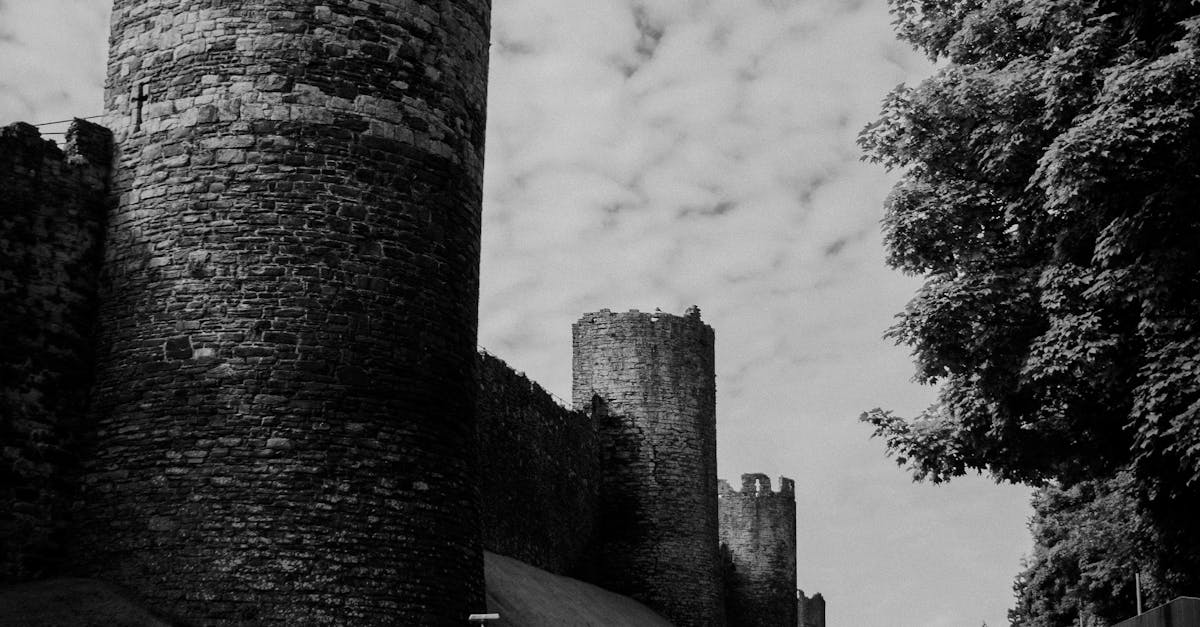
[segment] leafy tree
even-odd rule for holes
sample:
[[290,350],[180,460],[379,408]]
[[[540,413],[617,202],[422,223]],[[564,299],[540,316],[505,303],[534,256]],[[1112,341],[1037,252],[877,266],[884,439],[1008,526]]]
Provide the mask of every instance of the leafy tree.
[[1087,624],[1111,625],[1136,614],[1135,573],[1140,573],[1144,605],[1149,608],[1171,599],[1171,587],[1157,557],[1162,543],[1154,527],[1142,515],[1137,503],[1132,475],[1123,472],[1107,480],[1081,482],[1069,488],[1053,485],[1040,489],[1033,498],[1034,516],[1029,525],[1036,545],[1014,587],[1018,604],[1008,613],[1012,624],[1024,627],[1053,627],[1076,624],[1077,617],[1082,614]]
[[[1200,496],[1200,3],[1182,0],[890,0],[899,35],[939,63],[937,73],[914,87],[901,85],[885,98],[880,118],[859,135],[867,159],[903,173],[887,203],[883,227],[891,266],[927,280],[887,334],[913,349],[919,382],[941,385],[937,403],[911,420],[877,409],[863,415],[896,458],[919,478],[939,482],[973,471],[986,471],[999,480],[1060,485],[1063,490],[1128,471],[1139,509],[1169,552],[1167,571],[1200,573],[1200,533],[1186,515]],[[1199,575],[1169,579],[1176,586],[1200,586]]]

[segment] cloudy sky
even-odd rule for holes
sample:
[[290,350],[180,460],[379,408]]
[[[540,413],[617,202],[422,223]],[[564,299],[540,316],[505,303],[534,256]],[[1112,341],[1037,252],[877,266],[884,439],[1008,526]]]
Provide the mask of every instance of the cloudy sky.
[[[483,248],[480,343],[563,398],[570,398],[570,323],[585,312],[605,309],[679,312],[696,303],[717,333],[719,474],[733,480],[746,471],[790,476],[798,483],[799,587],[826,595],[830,625],[845,627],[968,627],[1005,625],[1013,578],[1028,548],[1028,489],[972,478],[944,486],[913,485],[855,418],[877,405],[911,415],[931,401],[934,391],[912,384],[909,354],[880,338],[918,284],[884,267],[878,226],[881,204],[894,178],[859,161],[854,139],[892,85],[919,80],[931,68],[892,35],[884,0],[494,0]],[[36,122],[96,114],[101,108],[108,3],[104,0],[0,0],[0,123],[21,119]]]

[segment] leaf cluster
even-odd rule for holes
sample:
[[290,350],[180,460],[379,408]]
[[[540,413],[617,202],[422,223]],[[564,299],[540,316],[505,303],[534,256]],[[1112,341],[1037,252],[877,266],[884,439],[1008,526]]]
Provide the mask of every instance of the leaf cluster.
[[1025,627],[1053,627],[1076,624],[1077,617],[1083,616],[1087,625],[1113,625],[1136,614],[1136,575],[1140,576],[1143,606],[1148,608],[1170,601],[1174,595],[1172,576],[1162,558],[1167,541],[1152,521],[1146,518],[1138,500],[1137,480],[1129,472],[1120,472],[1107,479],[1082,482],[1068,488],[1055,484],[1044,487],[1035,493],[1030,528],[1034,541],[1034,550],[1014,584],[1016,606],[1008,612],[1011,623]]

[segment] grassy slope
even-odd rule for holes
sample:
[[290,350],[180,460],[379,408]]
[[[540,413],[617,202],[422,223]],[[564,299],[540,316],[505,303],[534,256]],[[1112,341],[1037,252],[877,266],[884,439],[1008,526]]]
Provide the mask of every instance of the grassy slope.
[[671,627],[671,623],[637,601],[580,581],[552,574],[511,558],[485,552],[485,571],[489,611],[500,613],[500,621],[488,623],[491,627],[560,627],[564,626],[625,627]]

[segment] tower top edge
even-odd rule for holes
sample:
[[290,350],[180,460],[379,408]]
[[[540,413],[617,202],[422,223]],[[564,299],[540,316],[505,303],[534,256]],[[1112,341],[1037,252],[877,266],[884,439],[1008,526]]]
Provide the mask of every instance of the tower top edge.
[[615,312],[606,308],[583,314],[576,323],[583,324],[611,320],[631,321],[638,320],[647,320],[651,322],[657,322],[661,320],[670,321],[678,321],[697,324],[707,327],[707,323],[702,320],[699,306],[692,305],[679,315],[664,312],[658,308],[651,312],[645,312],[638,309],[631,309],[625,312]]
[[795,489],[795,480],[780,475],[778,490],[773,490],[768,476],[761,473],[746,473],[741,476],[741,490],[736,490],[724,479],[718,479],[718,497],[739,498],[756,498],[778,496],[794,499]]

